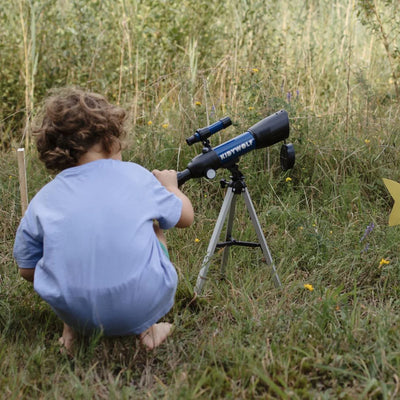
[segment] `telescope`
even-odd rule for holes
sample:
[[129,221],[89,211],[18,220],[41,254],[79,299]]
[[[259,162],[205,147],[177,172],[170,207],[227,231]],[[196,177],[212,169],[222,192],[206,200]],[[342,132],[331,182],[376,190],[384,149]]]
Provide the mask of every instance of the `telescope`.
[[[190,179],[205,177],[212,180],[216,175],[216,170],[220,168],[229,168],[237,163],[241,156],[253,150],[268,147],[281,141],[285,141],[289,136],[289,119],[286,110],[281,110],[260,121],[238,136],[213,148],[209,144],[208,137],[220,130],[225,128],[231,124],[230,118],[226,117],[208,127],[197,130],[195,134],[186,140],[189,145],[202,140],[204,147],[202,153],[193,158],[187,166],[185,170],[177,173],[178,185],[181,185]],[[292,168],[294,164],[295,156],[293,145],[285,143],[281,149],[280,157],[282,170],[286,170]]]
[[[223,248],[221,267],[221,272],[224,273],[230,247],[235,246],[260,247],[263,253],[265,262],[270,266],[272,277],[276,287],[282,286],[252,202],[244,177],[240,171],[237,164],[241,156],[253,150],[268,147],[284,140],[280,153],[281,169],[286,170],[294,167],[295,155],[293,145],[284,143],[289,136],[289,119],[286,110],[281,110],[260,121],[238,136],[214,148],[211,147],[208,138],[213,134],[231,125],[230,119],[226,117],[208,127],[197,130],[195,134],[187,139],[188,145],[201,141],[204,147],[202,153],[193,158],[184,171],[176,173],[179,186],[191,178],[205,177],[211,179],[215,177],[216,170],[223,167],[231,172],[231,181],[221,180],[221,187],[228,187],[222,206],[200,270],[194,290],[199,295],[206,280],[212,257],[217,248]],[[250,242],[237,240],[232,237],[232,229],[234,218],[236,200],[239,195],[243,198],[259,242]],[[225,242],[218,242],[222,229],[226,225]]]

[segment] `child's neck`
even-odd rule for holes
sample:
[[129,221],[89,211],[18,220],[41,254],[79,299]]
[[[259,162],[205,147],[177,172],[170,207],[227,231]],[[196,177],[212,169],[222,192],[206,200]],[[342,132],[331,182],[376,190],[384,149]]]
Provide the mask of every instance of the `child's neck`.
[[105,152],[101,144],[97,144],[93,146],[86,152],[86,153],[81,156],[78,162],[78,165],[82,165],[90,162],[102,159],[111,159],[120,160],[122,159],[120,150],[116,152],[110,153]]

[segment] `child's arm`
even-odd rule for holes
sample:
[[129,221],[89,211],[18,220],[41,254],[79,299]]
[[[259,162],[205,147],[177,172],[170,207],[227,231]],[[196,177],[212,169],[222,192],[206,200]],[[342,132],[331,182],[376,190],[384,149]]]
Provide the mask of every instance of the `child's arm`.
[[157,170],[151,171],[159,181],[166,189],[174,194],[181,199],[182,203],[182,209],[181,216],[176,226],[182,228],[190,226],[193,222],[194,218],[194,213],[192,205],[190,201],[186,195],[182,193],[178,187],[177,176],[177,172],[174,170],[165,170],[161,171]]
[[30,282],[34,281],[35,268],[37,263],[43,255],[43,235],[39,226],[41,224],[34,224],[35,218],[31,218],[29,207],[17,230],[13,250],[13,255],[19,268],[19,273],[21,277]]

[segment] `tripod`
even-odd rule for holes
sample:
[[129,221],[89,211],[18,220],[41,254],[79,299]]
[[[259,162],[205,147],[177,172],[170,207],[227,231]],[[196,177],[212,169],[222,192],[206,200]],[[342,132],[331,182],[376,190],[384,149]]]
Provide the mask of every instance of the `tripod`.
[[[228,187],[213,233],[208,246],[206,255],[203,260],[202,266],[198,275],[196,285],[194,291],[196,294],[200,294],[204,285],[210,265],[212,256],[217,248],[224,248],[221,264],[221,273],[225,274],[225,267],[229,254],[230,246],[261,247],[266,262],[271,268],[271,272],[274,283],[276,287],[282,286],[263,233],[253,205],[242,174],[239,170],[237,164],[234,163],[230,166],[226,168],[232,173],[231,182],[221,181],[221,187]],[[258,238],[259,243],[249,242],[237,241],[231,237],[236,201],[238,195],[242,195]],[[218,243],[228,212],[229,214],[226,233],[225,242]]]

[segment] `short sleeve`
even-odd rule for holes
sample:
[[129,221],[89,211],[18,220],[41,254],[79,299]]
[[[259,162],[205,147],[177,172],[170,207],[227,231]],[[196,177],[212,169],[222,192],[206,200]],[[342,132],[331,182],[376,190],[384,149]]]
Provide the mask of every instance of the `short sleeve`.
[[13,252],[14,257],[17,263],[20,268],[35,268],[37,263],[43,257],[43,234],[40,225],[37,221],[28,214],[29,208],[17,229]]
[[154,199],[156,203],[155,206],[158,214],[157,218],[159,225],[161,229],[169,229],[173,227],[177,224],[180,219],[182,211],[182,203],[181,199],[174,194],[168,191],[165,187],[160,184],[155,177],[156,182],[153,193]]

